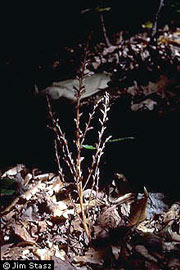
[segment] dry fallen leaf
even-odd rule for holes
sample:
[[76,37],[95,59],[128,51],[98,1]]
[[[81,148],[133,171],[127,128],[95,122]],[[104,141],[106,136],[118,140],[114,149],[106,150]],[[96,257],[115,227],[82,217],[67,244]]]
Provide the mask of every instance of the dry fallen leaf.
[[53,173],[46,173],[44,174],[40,174],[33,177],[34,180],[45,181],[47,181],[53,178],[54,176],[55,178],[55,174]]
[[99,217],[98,220],[98,224],[103,228],[116,228],[119,224],[121,222],[121,218],[116,208],[114,207],[116,206],[111,206],[113,207],[110,207],[104,211],[102,213]]
[[61,217],[61,216],[65,218],[66,220],[69,216],[70,215],[74,215],[74,209],[68,209],[68,205],[66,203],[68,202],[64,201],[60,201],[55,203],[54,204],[52,208],[51,207],[52,215],[55,217]]
[[150,111],[152,111],[157,104],[157,102],[152,100],[153,99],[149,99],[149,98],[141,102],[136,104],[132,104],[131,106],[131,110],[134,111],[138,111],[138,110],[146,108]]
[[159,235],[166,239],[167,241],[171,241],[180,242],[180,235],[176,232],[172,231],[172,230],[171,226],[167,226],[162,230],[160,231]]
[[173,270],[177,269],[178,270],[180,265],[180,259],[178,258],[173,258],[171,257],[168,263],[168,269],[173,269],[171,270],[175,269]]
[[37,192],[42,190],[45,189],[45,183],[42,183],[40,182],[36,184],[35,185],[20,196],[15,199],[6,209],[1,212],[1,214],[5,214],[9,212],[14,207],[18,208],[17,207],[18,204],[19,207],[18,211],[24,207],[24,203],[23,205],[22,202],[23,200],[28,201],[34,196]]
[[28,250],[30,252],[33,248],[32,246],[20,247],[22,246],[18,247],[20,246],[14,246],[16,247],[9,248],[8,252],[7,252],[3,257],[1,253],[1,259],[8,260],[20,260],[18,259],[23,258],[23,256],[26,251],[27,254]]
[[39,231],[42,232],[46,232],[47,228],[47,224],[45,220],[41,220],[43,221],[38,221],[38,226],[40,227]]
[[35,238],[31,237],[31,236],[26,229],[24,224],[23,223],[21,224],[15,224],[13,225],[15,234],[19,236],[19,237],[25,241],[33,242],[35,243],[38,237],[39,236],[33,237]]
[[149,253],[146,247],[142,245],[138,245],[135,247],[135,251],[141,255],[145,258],[151,261],[156,262],[157,262],[157,259],[150,254]]
[[76,263],[81,263],[82,265],[88,263],[90,263],[98,265],[103,265],[104,259],[103,259],[105,254],[103,250],[96,251],[92,248],[90,249],[86,252],[84,256],[75,256],[74,260],[75,260]]
[[170,224],[169,225],[173,223],[175,219],[180,219],[180,203],[177,202],[173,204],[168,211],[164,214],[164,218],[163,222],[166,224]]
[[2,178],[5,177],[9,177],[16,176],[18,172],[22,171],[25,167],[25,165],[21,164],[16,164],[18,165],[14,167],[5,172],[2,176]]
[[65,261],[66,257],[66,252],[62,249],[59,250],[59,248],[54,246],[55,248],[55,255],[56,257],[61,259],[61,260]]
[[8,256],[9,251],[10,249],[13,245],[13,243],[9,243],[11,244],[6,244],[2,246],[1,247],[1,259],[3,259],[7,256]]
[[75,270],[76,268],[71,265],[67,260],[65,261],[64,261],[59,258],[55,256],[53,256],[52,259],[54,262],[54,269],[57,270]]
[[55,193],[56,194],[61,191],[62,187],[63,189],[63,184],[59,176],[55,176],[57,177],[54,177],[54,181],[51,188]]
[[130,212],[128,226],[131,226],[136,225],[143,221],[147,216],[147,209],[148,193],[145,187],[144,188],[144,195],[142,199],[136,201],[131,204]]
[[112,252],[116,260],[118,260],[121,252],[121,247],[117,246],[111,246],[112,248]]
[[37,248],[35,249],[34,249],[33,253],[39,257],[41,261],[42,260],[51,260],[52,258],[52,256],[54,256],[55,251],[52,249],[53,250],[45,248],[43,249]]

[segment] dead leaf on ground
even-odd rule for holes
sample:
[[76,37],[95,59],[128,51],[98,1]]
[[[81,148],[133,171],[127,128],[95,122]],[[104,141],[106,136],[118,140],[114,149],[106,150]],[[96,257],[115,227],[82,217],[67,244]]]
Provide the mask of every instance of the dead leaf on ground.
[[99,265],[103,265],[105,253],[103,250],[96,251],[92,248],[86,252],[84,256],[75,256],[74,261],[77,263],[81,263],[79,264],[83,265],[87,263],[89,263]]
[[60,176],[55,176],[53,179],[53,183],[51,189],[52,187],[52,189],[55,193],[56,195],[59,191],[60,192],[64,185],[60,178]]
[[25,169],[25,165],[21,164],[17,164],[16,166],[6,171],[2,176],[2,178],[5,177],[10,177],[18,175],[16,174],[18,173],[24,169]]
[[33,177],[34,180],[45,181],[47,181],[53,178],[54,176],[55,178],[55,174],[53,173],[46,173],[44,174],[39,174]]
[[32,196],[36,194],[39,191],[45,189],[45,184],[40,182],[38,183],[29,190],[24,193],[13,201],[5,210],[3,210],[1,214],[5,214],[10,211],[13,207],[17,207],[18,204],[19,207],[19,212],[24,206],[24,202],[22,205],[22,202],[23,200],[28,201],[32,198]]
[[131,204],[130,212],[128,226],[132,226],[138,224],[144,220],[147,216],[147,207],[148,197],[148,193],[145,187],[144,188],[144,195],[142,199],[136,201]]
[[25,241],[33,242],[35,243],[38,237],[39,236],[33,237],[31,237],[31,236],[26,229],[24,224],[14,224],[13,227],[15,234],[19,236],[19,237]]
[[10,244],[6,244],[2,246],[1,247],[1,259],[6,257],[6,255],[8,255],[10,248],[13,248],[11,247],[15,244],[11,243]]
[[173,223],[175,219],[180,219],[180,203],[178,202],[177,202],[173,204],[168,211],[164,214],[164,218],[163,222],[167,224],[167,222],[170,226],[170,223]]
[[180,234],[179,234],[176,232],[172,231],[172,230],[171,226],[167,226],[161,231],[160,231],[159,235],[166,239],[167,241],[171,241],[180,242]]
[[148,251],[148,250],[145,246],[141,245],[137,245],[135,248],[135,251],[146,259],[151,260],[149,261],[157,262],[157,259],[151,255]]
[[180,265],[180,259],[178,258],[170,258],[170,259],[168,263],[168,269],[173,269],[171,270],[176,269],[178,269],[176,270],[180,269],[179,267]]
[[116,260],[118,260],[121,252],[121,247],[119,246],[111,246],[112,250],[112,254],[113,254]]
[[54,270],[76,270],[76,268],[71,265],[67,260],[64,261],[59,258],[55,256],[53,256],[52,259],[54,262]]
[[37,248],[35,249],[34,249],[33,253],[41,259],[39,260],[51,260],[55,253],[55,250],[51,249],[44,248],[44,249]]
[[[5,260],[19,260],[21,258],[26,258],[27,256],[27,254],[29,254],[34,247],[30,246],[22,247],[17,246],[9,248],[8,252],[6,252],[2,257],[2,253],[1,256],[1,261],[2,259]],[[26,256],[23,255],[25,255],[26,253]]]
[[110,207],[104,211],[102,213],[99,217],[98,220],[98,224],[103,228],[115,228],[120,224],[121,220],[121,218],[115,206],[111,206],[113,207]]

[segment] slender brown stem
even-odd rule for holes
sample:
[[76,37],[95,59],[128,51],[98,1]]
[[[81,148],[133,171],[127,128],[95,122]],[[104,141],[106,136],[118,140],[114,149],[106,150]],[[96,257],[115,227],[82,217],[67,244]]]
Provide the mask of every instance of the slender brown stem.
[[57,139],[56,141],[56,139],[54,140],[55,152],[56,161],[58,168],[58,172],[60,176],[62,181],[65,182],[63,171],[60,161],[60,159],[58,155],[58,154]]
[[84,207],[83,196],[82,181],[78,184],[77,189],[78,187],[78,193],[80,201],[80,205],[82,216],[83,226],[87,236],[90,241],[90,237],[91,238],[89,229],[87,225],[87,220]]
[[82,221],[84,229],[89,240],[90,240],[90,232],[87,223],[86,212],[85,214],[84,203],[83,193],[82,182],[82,168],[81,164],[82,160],[81,152],[82,148],[82,142],[81,137],[82,139],[82,133],[80,127],[80,119],[81,115],[80,111],[81,103],[81,98],[82,94],[85,90],[84,83],[85,71],[86,65],[87,49],[86,47],[84,60],[81,69],[81,73],[78,79],[79,84],[77,89],[75,89],[75,95],[77,99],[76,110],[76,117],[75,121],[76,125],[76,147],[77,151],[76,160],[76,164],[77,180],[76,185],[78,193],[80,204],[81,211],[82,217]]
[[100,19],[102,28],[105,41],[107,46],[110,47],[111,45],[111,44],[108,37],[105,25],[104,20],[104,18],[102,12],[100,12]]

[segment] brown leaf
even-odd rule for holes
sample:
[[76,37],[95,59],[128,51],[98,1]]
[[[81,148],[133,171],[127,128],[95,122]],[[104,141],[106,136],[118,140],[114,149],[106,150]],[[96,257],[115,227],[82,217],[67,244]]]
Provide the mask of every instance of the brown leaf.
[[47,181],[54,177],[56,175],[53,173],[46,173],[44,174],[40,174],[36,176],[33,177],[35,181],[36,180],[43,181]]
[[166,239],[168,241],[173,241],[180,242],[180,235],[176,232],[172,231],[172,230],[171,226],[167,226],[162,230],[160,231],[159,235]]
[[152,111],[157,104],[157,102],[149,98],[141,102],[136,104],[132,104],[131,106],[131,110],[133,111],[137,111],[141,109],[146,108],[150,111]]
[[113,207],[110,207],[104,211],[103,212],[99,217],[98,220],[98,224],[103,228],[116,228],[119,224],[121,221],[121,217],[120,217],[118,212],[116,208],[114,207],[116,206],[111,206]]
[[178,258],[173,258],[171,257],[168,263],[168,269],[179,269],[180,261],[180,259]]
[[8,244],[1,246],[1,259],[5,258],[8,254],[10,249],[13,245],[13,243],[9,243],[11,244]]
[[75,270],[75,268],[66,260],[64,261],[59,258],[55,256],[52,257],[52,258],[54,262],[54,269],[57,270]]
[[28,190],[20,196],[15,199],[6,209],[1,212],[1,214],[7,214],[7,212],[11,211],[12,208],[15,207],[17,208],[17,204],[19,206],[18,210],[20,211],[24,206],[24,203],[22,203],[22,200],[27,201],[29,201],[33,196],[34,195],[39,191],[43,190],[45,188],[45,184],[40,182],[38,183],[34,186]]
[[135,251],[141,255],[145,258],[151,261],[156,262],[157,262],[157,259],[151,255],[148,251],[148,250],[145,246],[141,245],[137,245],[135,248]]
[[36,239],[31,237],[30,235],[23,225],[24,224],[15,224],[14,227],[14,231],[16,235],[17,235],[25,241],[34,242],[35,244],[36,240]]
[[40,232],[45,232],[47,229],[47,225],[46,221],[42,220],[43,221],[38,221],[38,225],[40,228]]
[[16,164],[18,165],[14,167],[5,172],[2,176],[3,177],[9,177],[16,176],[18,172],[22,171],[25,167],[23,164]]
[[102,250],[96,251],[92,248],[90,249],[86,252],[84,256],[75,256],[75,261],[76,263],[87,264],[85,263],[90,263],[98,265],[103,265],[104,259],[103,260],[104,255],[104,251]]
[[55,252],[52,248],[52,250],[46,248],[42,249],[38,248],[36,249],[35,249],[33,253],[39,257],[41,261],[42,260],[50,260],[52,259],[52,255],[53,257]]
[[5,215],[4,214],[4,218],[7,222],[8,221],[11,219],[12,219],[12,218],[15,214],[15,210],[14,209],[12,210],[8,213]]
[[22,196],[22,198],[26,199],[27,201],[31,199],[33,195],[34,195],[39,191],[43,189],[45,189],[45,184],[41,182],[38,183],[29,190],[25,192]]
[[1,254],[1,259],[10,260],[17,260],[21,258],[22,259],[24,251],[27,253],[27,249],[28,250],[33,247],[28,247],[22,248],[24,247],[14,246],[16,247],[9,248],[8,252],[2,257],[2,256]]
[[177,202],[173,204],[170,208],[164,215],[164,220],[162,221],[166,224],[169,224],[169,226],[171,222],[171,225],[174,221],[176,218],[176,220],[180,218],[180,204]]
[[174,233],[170,227],[169,229],[169,234],[171,238],[172,241],[175,241],[180,242],[180,235],[175,232]]
[[54,182],[52,186],[52,190],[55,191],[55,195],[56,194],[61,191],[62,187],[63,189],[63,184],[59,176],[55,176],[57,177],[54,177]]
[[96,225],[93,226],[94,232],[93,231],[94,235],[94,239],[100,238],[103,239],[107,239],[109,236],[109,231],[105,228],[103,228],[99,225],[94,226]]
[[22,217],[21,215],[22,220],[27,220],[31,221],[35,220],[33,217],[32,212],[33,214],[33,206],[30,205],[25,211],[22,215]]
[[144,220],[147,216],[147,211],[146,213],[148,197],[148,193],[145,187],[144,188],[144,197],[141,199],[136,201],[131,204],[130,212],[128,226],[132,226],[138,224]]
[[121,249],[121,247],[117,246],[111,246],[112,248],[112,253],[114,256],[116,260],[118,260],[120,255]]

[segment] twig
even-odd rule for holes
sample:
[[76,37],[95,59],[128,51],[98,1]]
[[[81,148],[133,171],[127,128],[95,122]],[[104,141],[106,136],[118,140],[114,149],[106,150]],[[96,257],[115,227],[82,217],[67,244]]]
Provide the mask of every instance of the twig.
[[158,22],[161,10],[165,3],[164,4],[165,0],[160,0],[159,7],[156,13],[154,22],[152,30],[152,35],[151,33],[152,40],[154,38],[157,32],[157,30]]
[[60,159],[58,155],[57,141],[55,138],[54,142],[55,152],[56,161],[58,168],[58,172],[61,178],[62,182],[65,182],[63,171],[62,167],[60,163]]
[[104,18],[102,12],[100,12],[100,19],[102,28],[105,41],[107,46],[110,47],[111,45],[111,44],[108,37],[105,25],[104,20]]

